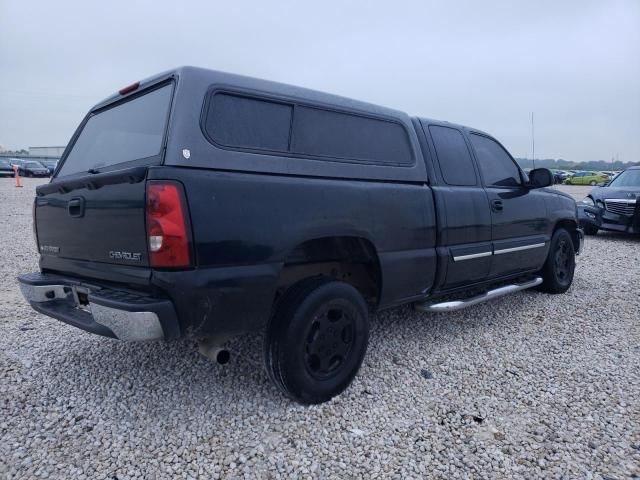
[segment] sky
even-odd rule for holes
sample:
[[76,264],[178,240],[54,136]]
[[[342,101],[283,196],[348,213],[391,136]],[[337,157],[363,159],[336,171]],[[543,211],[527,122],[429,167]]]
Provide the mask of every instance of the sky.
[[273,80],[320,90],[402,110],[409,114],[459,123],[485,130],[498,138],[516,157],[532,157],[531,112],[535,120],[535,157],[576,161],[603,160],[640,161],[640,0],[574,1],[331,1],[148,1],[66,1],[0,0],[0,145],[10,149],[66,144],[87,110],[98,101],[132,82],[180,65],[192,65]]

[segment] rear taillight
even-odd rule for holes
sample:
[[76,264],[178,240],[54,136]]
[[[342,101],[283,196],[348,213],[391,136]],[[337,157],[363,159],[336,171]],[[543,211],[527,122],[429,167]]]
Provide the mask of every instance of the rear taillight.
[[190,234],[187,209],[183,189],[179,183],[166,181],[148,181],[147,186],[146,218],[150,263],[152,267],[186,267],[192,265],[190,247]]

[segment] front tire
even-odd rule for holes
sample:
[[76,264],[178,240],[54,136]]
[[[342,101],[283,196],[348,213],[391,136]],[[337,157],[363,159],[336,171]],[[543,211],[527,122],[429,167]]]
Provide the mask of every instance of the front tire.
[[553,234],[547,259],[540,273],[543,279],[543,283],[539,286],[539,290],[548,293],[557,294],[566,292],[570,287],[573,281],[575,266],[575,253],[573,241],[568,231],[563,228],[559,228]]
[[597,184],[597,182],[595,181],[591,181],[590,184],[592,186],[596,186]]
[[350,284],[320,277],[305,280],[291,287],[277,304],[265,336],[265,366],[272,381],[286,395],[302,404],[318,404],[329,400],[343,391],[348,387],[359,370],[367,349],[369,330],[367,306],[361,294]]

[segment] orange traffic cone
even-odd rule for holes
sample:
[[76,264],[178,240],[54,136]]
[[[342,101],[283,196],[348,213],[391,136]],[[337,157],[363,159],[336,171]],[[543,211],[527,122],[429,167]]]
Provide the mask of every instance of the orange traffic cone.
[[22,188],[22,186],[20,183],[20,178],[18,168],[15,164],[13,167],[14,171],[15,185],[16,188]]

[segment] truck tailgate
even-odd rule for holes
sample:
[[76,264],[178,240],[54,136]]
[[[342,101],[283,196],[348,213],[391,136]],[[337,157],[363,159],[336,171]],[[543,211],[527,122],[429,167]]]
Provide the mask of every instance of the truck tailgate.
[[138,169],[102,174],[87,178],[83,181],[57,182],[41,187],[36,198],[35,218],[39,249],[42,256],[53,256],[62,259],[78,260],[145,267],[149,265],[146,241],[145,212],[145,192],[144,169]]

